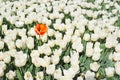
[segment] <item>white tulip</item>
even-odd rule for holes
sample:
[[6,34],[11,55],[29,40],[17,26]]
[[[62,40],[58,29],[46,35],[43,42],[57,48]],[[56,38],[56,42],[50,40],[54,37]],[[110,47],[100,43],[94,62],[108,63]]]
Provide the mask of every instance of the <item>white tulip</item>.
[[85,41],[89,41],[90,39],[90,34],[86,33],[85,33],[83,38]]
[[109,68],[105,68],[105,70],[107,77],[111,77],[114,76],[115,71],[113,67],[107,67]]
[[88,42],[86,45],[86,55],[87,57],[91,57],[93,54],[93,43],[92,42]]
[[9,80],[13,80],[16,75],[15,71],[10,70],[7,74],[6,72],[6,76]]
[[54,54],[51,58],[51,60],[52,64],[56,64],[54,65],[58,64],[60,59],[59,60],[59,56],[55,55]]
[[120,53],[118,53],[114,52],[113,56],[113,60],[118,61],[120,61]]
[[2,41],[0,41],[0,50],[4,48],[4,42]]
[[44,78],[44,74],[41,70],[40,72],[37,72],[36,80],[43,80]]
[[70,61],[70,56],[64,56],[63,59],[64,63],[69,63]]
[[26,43],[26,44],[29,49],[33,49],[34,47],[34,38],[30,37],[28,37]]
[[46,69],[46,73],[48,74],[52,74],[50,75],[54,74],[55,70],[55,66],[56,65],[53,64],[49,65]]
[[77,77],[77,80],[83,80],[83,78],[84,77],[81,76]]
[[24,74],[24,79],[27,80],[33,80],[33,78],[32,74],[28,71]]
[[96,80],[95,77],[95,73],[88,70],[85,75],[85,79],[88,80]]
[[100,53],[93,53],[92,60],[96,61],[100,59]]
[[115,50],[118,52],[120,52],[120,43],[119,43],[115,46]]
[[90,63],[90,68],[91,70],[96,71],[98,70],[100,66],[97,62],[92,62],[94,63]]
[[0,18],[0,26],[1,26],[3,22],[3,18],[1,16]]
[[0,69],[5,70],[6,69],[6,65],[5,62],[1,61],[0,62],[0,67],[1,65]]
[[25,65],[27,61],[27,54],[25,54],[21,51],[19,52],[15,55],[15,64],[17,67],[21,67]]
[[62,72],[60,68],[56,70],[55,69],[54,76],[55,79],[60,79],[62,75]]
[[116,74],[120,75],[120,67],[119,69],[120,62],[116,62],[115,65],[115,70]]
[[1,67],[0,69],[0,77],[1,77],[4,75],[4,71]]

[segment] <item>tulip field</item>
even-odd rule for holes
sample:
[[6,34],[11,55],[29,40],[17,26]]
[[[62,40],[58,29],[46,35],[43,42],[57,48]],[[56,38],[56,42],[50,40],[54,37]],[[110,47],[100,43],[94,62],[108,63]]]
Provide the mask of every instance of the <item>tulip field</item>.
[[120,0],[0,0],[0,80],[120,80]]

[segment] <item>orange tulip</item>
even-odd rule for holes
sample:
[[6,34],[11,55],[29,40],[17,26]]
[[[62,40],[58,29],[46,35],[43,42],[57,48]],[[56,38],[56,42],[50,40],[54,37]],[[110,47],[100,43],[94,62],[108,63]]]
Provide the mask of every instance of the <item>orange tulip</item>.
[[38,24],[36,25],[34,31],[35,29],[36,34],[41,35],[43,35],[47,32],[48,28],[45,24]]

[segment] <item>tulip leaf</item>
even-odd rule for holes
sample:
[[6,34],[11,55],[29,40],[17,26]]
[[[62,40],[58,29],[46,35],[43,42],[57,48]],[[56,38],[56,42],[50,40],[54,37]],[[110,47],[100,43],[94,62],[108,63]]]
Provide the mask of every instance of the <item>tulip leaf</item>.
[[114,77],[107,78],[107,80],[120,80],[120,77],[117,75],[112,76]]
[[28,71],[32,72],[33,68],[33,63],[28,69]]
[[40,70],[39,66],[38,68],[37,66],[35,69],[35,74]]
[[105,44],[100,44],[100,48],[102,49],[105,49]]
[[16,74],[18,79],[20,80],[24,80],[22,75],[20,71],[18,70],[16,70]]
[[65,64],[64,67],[66,69],[68,69],[70,66],[70,64]]
[[49,75],[46,75],[44,79],[45,80],[54,80],[53,76]]
[[106,77],[105,72],[106,71],[102,68],[99,68],[98,73],[100,75],[99,78],[102,79]]

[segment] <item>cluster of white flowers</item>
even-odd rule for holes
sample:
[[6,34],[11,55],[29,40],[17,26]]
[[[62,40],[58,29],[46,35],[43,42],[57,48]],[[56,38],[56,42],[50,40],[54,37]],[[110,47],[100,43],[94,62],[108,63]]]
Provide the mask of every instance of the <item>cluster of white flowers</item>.
[[58,79],[63,80],[72,80],[79,71],[79,54],[75,52],[74,51],[71,55],[70,61],[71,67],[67,70],[63,70],[64,76],[62,76],[59,78],[56,79],[60,80]]
[[[72,80],[76,77],[78,77],[77,80],[91,80],[96,80],[96,75],[98,71],[99,74],[99,68],[102,67],[101,63],[104,58],[103,53],[107,55],[110,61],[114,63],[113,67],[108,66],[104,69],[107,77],[113,77],[115,74],[120,75],[120,67],[119,69],[120,61],[120,40],[119,42],[120,36],[120,25],[116,24],[119,20],[120,9],[119,0],[112,0],[114,1],[106,0],[96,0],[93,2],[89,2],[89,0],[57,0],[59,1],[53,0],[33,0],[25,1],[27,0],[12,1],[14,2],[9,1],[3,2],[5,1],[0,0],[0,77],[3,77],[6,72],[6,77],[11,80],[17,75],[15,71],[11,69],[9,71],[5,71],[8,64],[12,63],[13,67],[20,67],[18,68],[26,67],[26,65],[33,64],[37,68],[44,68],[45,71],[41,71],[42,69],[35,74],[36,77],[29,71],[24,72],[24,80],[34,80],[34,77],[38,80],[44,80],[44,74],[51,75],[58,80]],[[48,25],[48,31],[44,35],[40,36],[35,33],[34,28],[36,23],[40,23]],[[84,55],[87,59],[91,59],[92,62],[86,65],[90,67],[90,70],[85,70],[84,73],[86,75],[81,75],[81,65],[86,62],[81,63],[80,60]],[[68,64],[70,67],[67,69],[64,68],[64,64]],[[105,51],[113,49],[113,51],[107,53]],[[101,48],[101,44],[104,44],[104,48]],[[58,68],[59,65],[63,66]],[[102,8],[104,3],[104,9]],[[80,76],[75,76],[78,74]],[[70,51],[68,51],[70,47]]]
[[[28,72],[25,72],[24,77],[25,80],[34,80],[31,72],[30,71],[26,71]],[[43,80],[44,79],[44,75],[42,71],[38,72],[36,74],[36,80]]]
[[94,49],[93,47],[93,43],[92,42],[88,42],[86,46],[86,55],[87,57],[91,57],[92,55],[92,59],[95,61],[99,60],[100,58],[100,54],[101,50],[100,47],[100,43],[98,42],[97,41],[94,45]]

